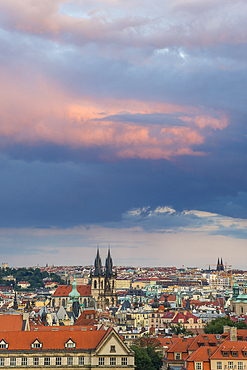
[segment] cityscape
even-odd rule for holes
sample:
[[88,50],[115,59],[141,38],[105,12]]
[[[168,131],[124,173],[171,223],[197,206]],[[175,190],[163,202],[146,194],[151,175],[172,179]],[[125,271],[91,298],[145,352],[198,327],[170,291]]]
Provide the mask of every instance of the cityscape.
[[243,370],[246,362],[247,318],[247,271],[236,269],[224,262],[222,257],[218,257],[217,263],[203,269],[195,267],[152,267],[114,266],[113,257],[109,247],[105,263],[102,262],[100,250],[98,244],[94,264],[87,266],[51,266],[22,268],[14,268],[3,262],[1,270],[0,291],[0,350],[0,366],[19,368],[58,367],[75,369],[79,367],[95,369],[99,368],[160,369],[191,369],[195,370],[212,369],[234,369]]
[[0,369],[143,370],[247,370],[247,154],[247,0],[0,0]]

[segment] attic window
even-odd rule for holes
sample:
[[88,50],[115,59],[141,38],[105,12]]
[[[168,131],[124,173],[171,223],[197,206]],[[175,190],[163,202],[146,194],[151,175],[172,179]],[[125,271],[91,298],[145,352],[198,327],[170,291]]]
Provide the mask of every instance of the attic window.
[[243,351],[243,356],[246,357],[247,357],[247,351]]
[[65,343],[65,348],[75,348],[76,347],[76,343],[74,342],[70,339]]
[[116,350],[115,345],[111,345],[110,348],[110,352],[116,352]]
[[236,351],[232,351],[232,357],[238,357],[238,352]]
[[38,341],[40,340],[36,339],[31,345],[31,348],[34,349],[41,349],[42,347],[42,343]]
[[8,343],[5,342],[4,339],[0,342],[0,349],[8,349]]
[[223,351],[222,353],[223,357],[228,357],[229,356],[229,352],[227,351]]

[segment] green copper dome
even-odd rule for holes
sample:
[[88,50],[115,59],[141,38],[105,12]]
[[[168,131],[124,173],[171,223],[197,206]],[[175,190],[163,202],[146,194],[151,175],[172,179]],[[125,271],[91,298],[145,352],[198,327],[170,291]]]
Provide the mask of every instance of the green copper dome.
[[78,300],[79,300],[80,294],[77,290],[77,284],[75,279],[75,275],[74,277],[74,280],[72,284],[72,291],[69,293],[70,301],[71,302]]
[[238,286],[236,279],[235,282],[233,286],[233,288],[239,288],[239,284]]

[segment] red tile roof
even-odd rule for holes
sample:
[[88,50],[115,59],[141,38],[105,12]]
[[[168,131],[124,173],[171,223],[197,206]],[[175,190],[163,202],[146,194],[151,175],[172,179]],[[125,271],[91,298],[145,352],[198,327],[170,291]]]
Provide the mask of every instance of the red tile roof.
[[[97,330],[91,331],[75,331],[65,330],[63,331],[42,331],[38,332],[32,331],[8,332],[0,332],[0,342],[3,338],[5,342],[9,344],[8,350],[31,350],[31,345],[37,338],[42,344],[42,348],[52,350],[50,349],[59,350],[65,348],[65,343],[70,339],[76,343],[76,349],[95,349],[101,341],[107,332],[102,330],[98,331]],[[3,348],[1,351],[5,351]]]
[[0,315],[0,331],[21,331],[22,329],[23,320],[22,315]]
[[[215,352],[211,357],[211,359],[226,359],[224,360],[231,359],[236,359],[236,357],[232,357],[231,349],[235,346],[234,351],[238,351],[238,355],[237,359],[245,359],[247,358],[243,356],[243,352],[241,351],[246,351],[247,343],[246,341],[224,341],[218,348]],[[225,355],[223,358],[223,351],[228,352],[229,352],[229,356],[226,357]]]
[[[68,285],[59,285],[53,295],[54,296],[63,296],[68,297],[72,289],[72,285],[66,286]],[[90,296],[91,294],[91,285],[77,285],[77,289],[80,294],[80,296]]]
[[189,356],[187,357],[186,361],[191,362],[189,361],[204,362],[209,362],[209,357],[216,351],[217,347],[203,346],[201,347],[200,347],[194,352]]

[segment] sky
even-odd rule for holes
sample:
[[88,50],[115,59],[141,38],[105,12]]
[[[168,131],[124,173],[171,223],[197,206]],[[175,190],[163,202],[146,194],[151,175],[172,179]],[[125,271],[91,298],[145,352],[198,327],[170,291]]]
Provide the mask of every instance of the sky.
[[98,241],[103,261],[110,243],[114,264],[119,265],[148,266],[197,266],[203,268],[216,263],[219,256],[234,268],[247,269],[245,257],[247,250],[247,46],[247,2],[235,0],[51,0],[0,0],[0,247],[1,262],[8,262],[10,266],[63,265],[85,265],[93,263]]

